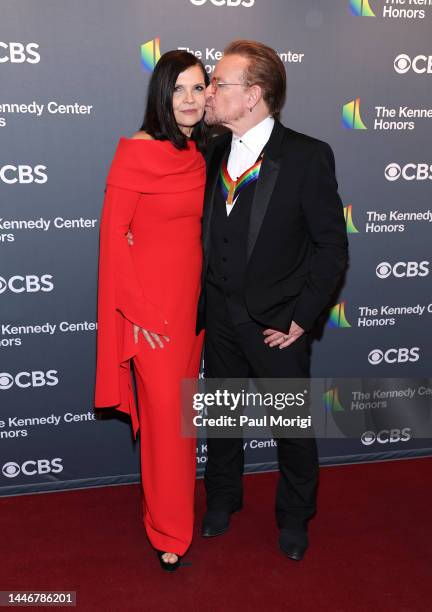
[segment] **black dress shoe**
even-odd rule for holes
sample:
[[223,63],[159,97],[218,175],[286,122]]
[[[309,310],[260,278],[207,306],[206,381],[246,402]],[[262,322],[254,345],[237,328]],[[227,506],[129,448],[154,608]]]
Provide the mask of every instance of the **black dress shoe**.
[[231,514],[240,510],[242,506],[239,506],[232,511],[220,510],[213,510],[211,509],[206,512],[203,519],[201,535],[204,537],[212,537],[221,535],[229,529]]
[[306,531],[300,531],[283,528],[280,530],[279,541],[279,548],[286,556],[293,560],[298,561],[302,560],[308,547],[308,537]]
[[181,560],[181,556],[176,553],[177,557],[177,561],[173,563],[168,562],[164,561],[163,556],[167,552],[165,551],[156,550],[157,556],[158,556],[161,567],[166,571],[171,573],[176,571],[180,565]]

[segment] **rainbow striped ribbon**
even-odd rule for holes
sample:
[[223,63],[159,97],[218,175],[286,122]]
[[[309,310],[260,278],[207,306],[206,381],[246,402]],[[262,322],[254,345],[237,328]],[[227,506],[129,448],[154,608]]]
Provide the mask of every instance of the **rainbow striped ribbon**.
[[262,162],[262,155],[260,158],[236,180],[231,179],[227,167],[227,161],[225,158],[222,164],[219,175],[219,181],[223,196],[227,204],[232,205],[235,200],[243,189],[252,182],[257,180],[259,175]]

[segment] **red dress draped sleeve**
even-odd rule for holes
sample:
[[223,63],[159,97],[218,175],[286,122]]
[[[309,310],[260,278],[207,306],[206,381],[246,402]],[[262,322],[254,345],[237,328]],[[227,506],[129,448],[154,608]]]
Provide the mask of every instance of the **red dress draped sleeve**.
[[139,426],[139,422],[130,371],[130,360],[137,352],[133,337],[133,324],[159,334],[169,336],[169,322],[157,300],[157,296],[146,294],[146,288],[140,284],[126,235],[130,227],[136,208],[146,193],[174,193],[177,189],[181,190],[186,177],[189,190],[203,181],[203,160],[194,148],[194,158],[190,156],[191,144],[185,156],[183,151],[176,151],[168,141],[144,141],[148,146],[142,147],[143,141],[122,138],[121,137],[108,175],[100,226],[98,297],[98,318],[95,408],[113,408],[130,415],[135,439]]

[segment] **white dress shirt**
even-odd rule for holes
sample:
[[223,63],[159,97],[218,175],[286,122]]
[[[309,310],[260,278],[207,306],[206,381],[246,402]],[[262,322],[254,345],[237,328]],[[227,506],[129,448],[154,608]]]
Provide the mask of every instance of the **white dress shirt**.
[[[259,156],[270,137],[274,124],[274,118],[269,116],[253,127],[240,137],[233,135],[232,137],[231,148],[228,160],[227,167],[228,172],[231,178],[236,180],[248,169],[256,162]],[[226,204],[227,215],[229,215],[236,201],[237,197],[231,205]]]

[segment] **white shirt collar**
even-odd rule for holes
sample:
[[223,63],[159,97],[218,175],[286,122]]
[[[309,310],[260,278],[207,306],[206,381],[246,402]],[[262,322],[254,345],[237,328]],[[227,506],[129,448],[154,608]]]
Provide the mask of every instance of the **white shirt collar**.
[[232,145],[243,145],[252,153],[257,157],[258,157],[264,147],[269,140],[275,121],[273,117],[269,116],[250,129],[243,135],[240,137],[233,134],[232,139]]

